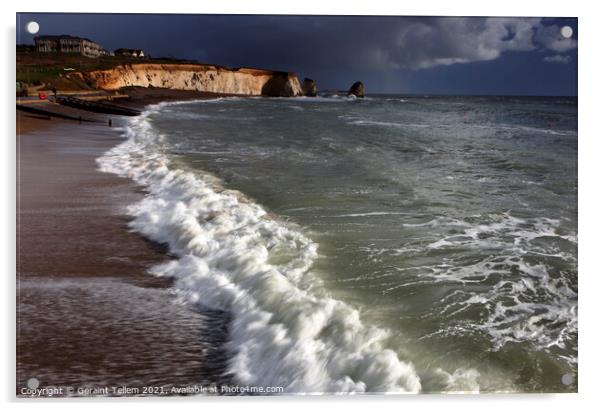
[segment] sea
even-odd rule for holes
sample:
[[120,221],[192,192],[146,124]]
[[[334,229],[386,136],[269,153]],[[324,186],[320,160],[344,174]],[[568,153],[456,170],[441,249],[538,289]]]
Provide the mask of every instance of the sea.
[[122,126],[124,141],[97,160],[101,170],[132,179],[145,189],[145,198],[129,206],[130,228],[151,240],[165,245],[172,259],[151,269],[149,274],[173,278],[174,303],[227,318],[227,337],[218,348],[226,367],[219,372],[240,386],[281,387],[285,394],[370,393],[576,392],[578,359],[577,187],[577,99],[568,97],[526,97],[374,95],[361,99],[333,95],[310,98],[227,98],[154,104]]

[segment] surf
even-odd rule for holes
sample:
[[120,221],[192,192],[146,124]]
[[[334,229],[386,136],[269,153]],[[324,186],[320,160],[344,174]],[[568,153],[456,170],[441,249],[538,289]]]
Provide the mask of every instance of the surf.
[[228,311],[231,315],[227,348],[230,355],[228,372],[232,374],[236,383],[244,385],[283,386],[285,393],[366,392],[415,393],[422,389],[419,375],[412,364],[388,346],[389,332],[385,329],[362,323],[358,309],[331,297],[320,285],[311,268],[318,255],[318,245],[305,235],[300,227],[271,218],[266,210],[237,191],[224,188],[218,179],[208,174],[174,167],[167,155],[162,152],[162,135],[154,130],[149,117],[164,107],[164,103],[151,107],[126,125],[124,132],[126,140],[98,159],[99,170],[130,178],[147,190],[145,198],[130,206],[127,212],[132,218],[130,228],[156,242],[166,244],[174,259],[151,269],[151,274],[173,278],[175,292],[182,301],[218,310]]

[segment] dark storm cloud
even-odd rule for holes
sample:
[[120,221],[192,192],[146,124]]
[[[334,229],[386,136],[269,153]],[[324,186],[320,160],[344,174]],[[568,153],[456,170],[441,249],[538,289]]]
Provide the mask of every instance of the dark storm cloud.
[[[559,32],[565,21],[534,18],[389,17],[291,16],[134,15],[49,15],[22,15],[22,21],[34,19],[40,22],[42,32],[50,34],[66,33],[90,37],[111,49],[121,47],[142,48],[152,56],[176,56],[230,66],[253,66],[292,71],[315,78],[328,87],[340,87],[355,79],[371,79],[377,89],[400,88],[407,79],[419,76],[421,71],[441,67],[500,60],[508,53],[540,53],[539,61],[542,65],[559,67],[548,62],[571,61],[567,55],[577,47],[576,39],[564,39]],[[577,20],[568,20],[574,27]],[[32,37],[23,35],[26,40]]]
[[[270,62],[274,66],[286,65],[286,69],[302,68],[310,70],[332,67],[339,69],[369,68],[374,69],[418,69],[444,65],[497,59],[506,51],[525,51],[549,49],[558,52],[566,52],[576,47],[576,40],[562,38],[559,25],[543,25],[541,18],[444,18],[330,17],[269,17],[218,17],[211,19],[204,18],[197,24],[181,28],[189,38],[183,42],[191,48],[182,48],[179,52],[191,54],[196,58],[211,58],[239,65],[243,65],[250,61]],[[171,44],[177,48],[182,39],[176,36]],[[199,39],[192,45],[190,39]],[[177,36],[178,31],[171,32]]]
[[[332,66],[339,68],[370,68],[375,70],[404,69],[420,69],[438,66],[498,59],[506,51],[552,50],[558,52],[566,52],[576,47],[576,40],[562,38],[558,24],[544,26],[540,18],[349,18],[323,18],[303,24],[304,19],[300,18],[296,21],[284,21],[274,18],[272,22],[245,27],[243,55],[247,61],[259,52],[264,60],[269,60],[270,56],[290,54],[290,63],[297,67],[307,65],[317,67]],[[212,54],[221,54],[218,50],[211,50]],[[302,31],[296,29],[301,26],[307,29]],[[228,35],[222,32],[217,35]]]

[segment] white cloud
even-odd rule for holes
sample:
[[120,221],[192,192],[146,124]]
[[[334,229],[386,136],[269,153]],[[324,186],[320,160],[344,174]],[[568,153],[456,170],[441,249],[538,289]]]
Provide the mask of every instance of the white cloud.
[[550,63],[556,63],[567,64],[571,61],[571,57],[567,55],[563,55],[557,54],[559,55],[548,56],[544,57],[543,61]]
[[533,41],[534,28],[540,24],[540,19],[492,18],[483,19],[473,18],[439,18],[420,21],[398,28],[396,53],[392,54],[391,64],[395,66],[407,68],[426,68],[441,65],[447,65],[477,61],[486,61],[498,58],[503,52],[508,50],[525,51],[533,50],[537,48]]
[[554,26],[539,27],[536,32],[534,40],[543,46],[543,48],[562,53],[573,49],[577,47],[577,41],[572,38],[566,38],[562,36],[560,26],[552,25]]
[[564,53],[577,47],[577,40],[564,38],[560,33],[561,27],[556,25],[544,25],[541,18],[473,18],[443,17],[439,18],[410,18],[399,21],[391,20],[384,21],[367,36],[365,30],[360,29],[352,35],[352,39],[346,38],[354,47],[352,55],[365,63],[383,68],[403,68],[416,69],[498,59],[505,51],[518,51],[549,50],[558,53]]

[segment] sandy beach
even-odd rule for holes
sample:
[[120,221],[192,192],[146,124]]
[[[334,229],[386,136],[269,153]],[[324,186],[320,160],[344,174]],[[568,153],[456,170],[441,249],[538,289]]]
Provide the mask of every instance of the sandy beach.
[[[145,194],[129,180],[98,172],[95,160],[111,147],[122,142],[118,126],[125,120],[113,117],[113,129],[107,125],[107,116],[95,116],[102,122],[89,124],[57,119],[47,120],[19,113],[17,119],[18,140],[17,161],[17,274],[17,396],[30,378],[37,378],[42,386],[62,386],[77,389],[81,387],[115,386],[126,385],[132,387],[153,386],[166,388],[216,382],[216,376],[222,373],[224,356],[205,344],[208,333],[218,341],[225,338],[227,319],[214,313],[205,313],[178,302],[170,289],[168,280],[153,277],[146,272],[149,267],[168,259],[165,248],[129,231],[125,207]],[[148,100],[136,99],[127,103],[141,106],[161,98]]]

